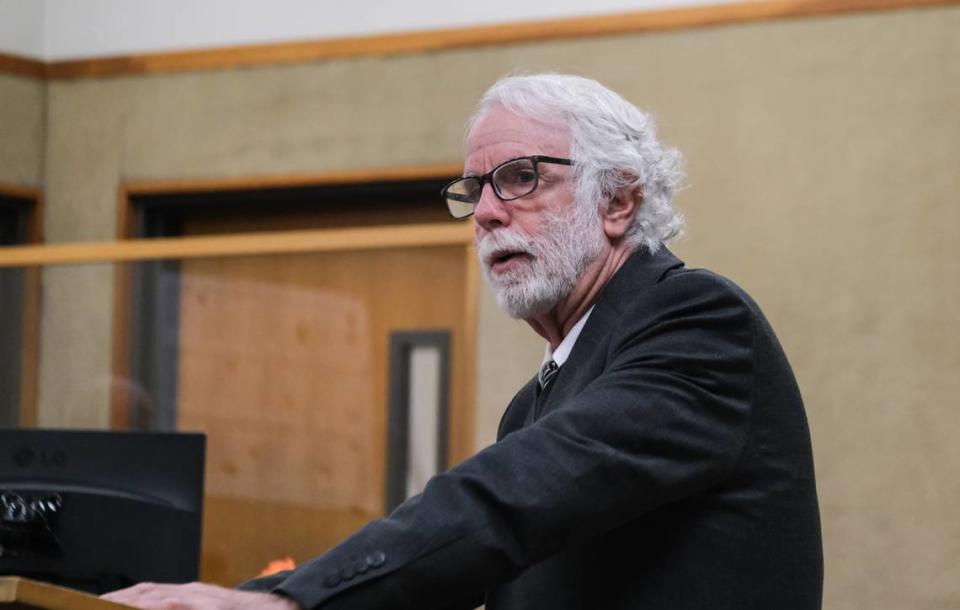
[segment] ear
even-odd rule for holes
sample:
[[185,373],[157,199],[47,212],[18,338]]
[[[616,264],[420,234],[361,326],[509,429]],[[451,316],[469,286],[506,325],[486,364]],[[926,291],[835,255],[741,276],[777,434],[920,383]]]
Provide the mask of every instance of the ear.
[[642,186],[622,188],[615,193],[601,213],[605,234],[612,243],[616,243],[623,237],[643,202]]

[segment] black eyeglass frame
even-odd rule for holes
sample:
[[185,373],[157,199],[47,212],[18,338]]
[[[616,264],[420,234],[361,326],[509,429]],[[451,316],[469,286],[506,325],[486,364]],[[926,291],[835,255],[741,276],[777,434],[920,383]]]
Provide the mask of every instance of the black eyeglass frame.
[[[451,200],[476,206],[480,201],[484,185],[489,183],[500,201],[512,201],[526,196],[536,191],[539,185],[540,174],[538,167],[538,163],[545,163],[572,166],[574,162],[570,159],[541,155],[531,155],[509,159],[504,161],[485,174],[477,176],[466,176],[453,180],[441,189],[441,195],[446,203]],[[504,196],[497,184],[493,179],[494,174],[507,165],[522,160],[531,160],[535,176],[532,188],[528,191],[522,194],[514,196]],[[466,180],[479,180],[478,196],[476,201],[472,201],[464,195],[449,192],[453,186]],[[448,212],[455,219],[465,219],[472,215],[474,211],[462,216],[455,216],[448,203]]]

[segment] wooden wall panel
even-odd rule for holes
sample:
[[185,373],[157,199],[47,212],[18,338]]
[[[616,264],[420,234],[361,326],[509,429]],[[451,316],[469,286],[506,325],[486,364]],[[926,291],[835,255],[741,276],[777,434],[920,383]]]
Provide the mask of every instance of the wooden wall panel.
[[178,428],[208,433],[207,504],[202,578],[230,585],[254,575],[268,560],[289,555],[301,562],[320,552],[384,510],[388,339],[390,330],[452,329],[454,369],[452,408],[462,426],[469,397],[464,394],[462,363],[466,352],[464,248],[455,246],[232,259],[184,261],[181,266],[181,321],[179,344]]

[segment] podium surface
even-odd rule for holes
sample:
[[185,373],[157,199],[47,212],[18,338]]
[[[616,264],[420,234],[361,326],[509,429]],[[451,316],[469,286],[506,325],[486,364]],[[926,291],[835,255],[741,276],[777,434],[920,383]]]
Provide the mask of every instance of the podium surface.
[[124,610],[132,607],[103,600],[95,596],[86,593],[18,577],[12,577],[0,576],[0,610]]

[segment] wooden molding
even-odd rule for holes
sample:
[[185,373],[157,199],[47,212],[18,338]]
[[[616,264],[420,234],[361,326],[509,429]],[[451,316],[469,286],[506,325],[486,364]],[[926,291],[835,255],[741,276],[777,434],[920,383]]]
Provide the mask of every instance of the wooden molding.
[[233,46],[220,48],[73,60],[47,63],[8,55],[0,55],[0,71],[53,79],[65,79],[226,69],[249,66],[317,61],[335,58],[404,54],[461,48],[521,43],[554,39],[592,37],[621,34],[688,29],[772,20],[824,16],[861,12],[912,9],[960,4],[960,0],[769,0],[765,1],[637,12],[589,17],[559,19],[381,35],[345,37],[322,40]]
[[118,610],[127,609],[131,607],[107,601],[95,596],[75,590],[17,577],[0,576],[0,604],[13,609],[79,610]]
[[285,175],[226,178],[207,178],[176,180],[147,180],[127,182],[122,187],[120,196],[121,200],[140,195],[192,193],[298,187],[303,186],[320,186],[341,184],[438,179],[461,175],[463,166],[458,163],[451,164],[407,166],[383,168],[368,168],[328,172]]
[[0,182],[0,195],[2,195],[24,199],[28,199],[37,202],[42,198],[42,191],[38,188],[12,184],[8,183]]
[[29,267],[51,265],[110,263],[125,261],[196,258],[353,250],[419,246],[469,244],[473,238],[473,224],[452,222],[448,224],[428,224],[381,227],[268,232],[206,237],[167,238],[9,247],[0,249],[0,267]]
[[6,74],[29,77],[37,79],[43,79],[46,75],[47,65],[41,61],[15,55],[0,52],[0,74]]

